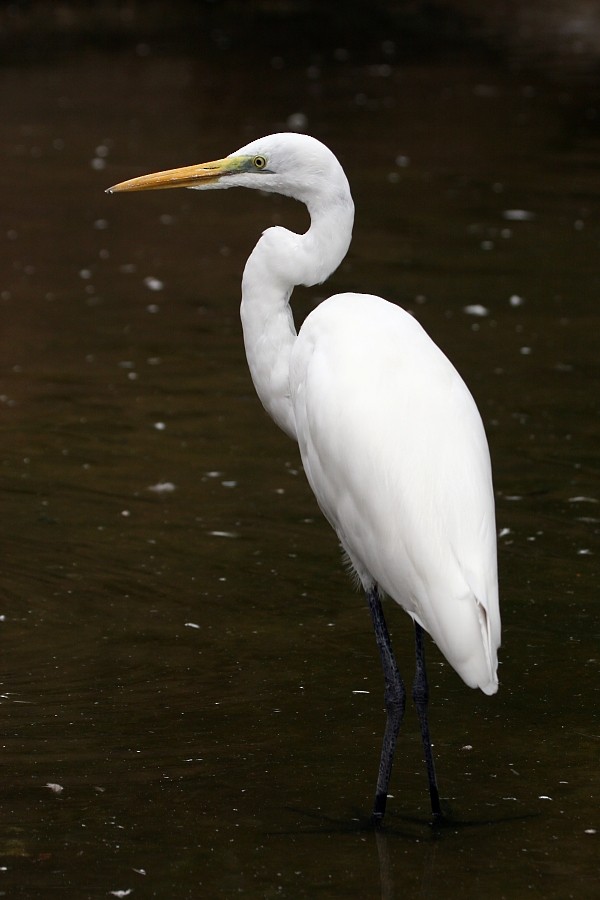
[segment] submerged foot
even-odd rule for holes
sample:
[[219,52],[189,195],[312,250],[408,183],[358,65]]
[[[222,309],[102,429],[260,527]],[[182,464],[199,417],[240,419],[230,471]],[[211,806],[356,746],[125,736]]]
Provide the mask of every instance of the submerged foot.
[[387,798],[387,793],[378,793],[375,798],[374,806],[371,818],[371,822],[375,828],[381,827],[385,813]]

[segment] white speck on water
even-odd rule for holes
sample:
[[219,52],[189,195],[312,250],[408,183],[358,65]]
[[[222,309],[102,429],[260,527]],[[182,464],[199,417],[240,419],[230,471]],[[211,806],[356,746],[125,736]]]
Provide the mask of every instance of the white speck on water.
[[153,485],[148,486],[148,490],[158,494],[166,493],[170,493],[176,490],[175,484],[171,482],[166,481],[164,482],[159,482]]
[[503,211],[503,218],[508,221],[530,221],[535,218],[535,214],[530,211],[522,209],[508,209]]
[[[234,532],[222,531],[216,530],[214,531],[209,531],[208,534],[212,536],[227,538],[235,538],[239,536]],[[224,578],[219,580],[225,580]]]
[[54,793],[56,794],[60,794],[63,790],[64,789],[62,785],[55,783],[47,783],[45,786],[49,789]]
[[593,828],[588,828],[587,830],[586,828],[584,833],[589,834],[595,834],[597,833],[597,829]]
[[522,346],[519,351],[521,355],[530,355],[532,352],[532,348],[527,346]]
[[149,290],[157,292],[163,290],[164,286],[164,282],[157,278],[153,276],[148,276],[143,279],[144,284]]
[[123,890],[114,890],[110,891],[110,894],[118,898],[123,898],[129,896],[133,891],[133,889],[125,889]]
[[106,168],[106,159],[99,157],[94,157],[90,162],[91,167],[96,171],[100,171]]
[[287,120],[287,125],[290,131],[299,132],[303,132],[306,130],[308,123],[308,118],[304,112],[297,112],[290,115]]
[[482,305],[478,304],[474,304],[463,307],[463,310],[466,314],[474,316],[483,317],[487,316],[489,313],[488,309]]
[[162,431],[163,431],[167,428],[166,423],[159,421],[160,422],[155,422],[153,426],[155,430]]
[[354,689],[356,690],[352,690],[352,693],[355,694],[367,694],[367,695],[371,692],[367,690]]
[[540,795],[538,798],[538,799],[543,800],[551,800],[553,799],[549,796],[545,795]]
[[596,498],[579,495],[569,498],[568,497],[568,502],[573,503],[589,503],[596,504],[600,501]]
[[201,627],[199,624],[191,622],[185,622],[185,627],[196,629],[200,629]]
[[221,485],[226,488],[233,488],[237,486],[237,481],[231,480],[229,481],[223,481],[222,480]]
[[512,307],[518,307],[524,304],[524,300],[520,295],[513,294],[509,299],[509,305]]

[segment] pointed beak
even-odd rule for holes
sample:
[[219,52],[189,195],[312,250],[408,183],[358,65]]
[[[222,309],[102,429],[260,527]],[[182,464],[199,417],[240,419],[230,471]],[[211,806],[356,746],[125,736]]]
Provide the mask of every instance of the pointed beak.
[[234,174],[240,170],[240,158],[228,157],[223,159],[195,165],[167,170],[138,177],[117,184],[107,189],[107,193],[124,192],[176,188],[197,188],[208,187],[215,184],[223,176]]

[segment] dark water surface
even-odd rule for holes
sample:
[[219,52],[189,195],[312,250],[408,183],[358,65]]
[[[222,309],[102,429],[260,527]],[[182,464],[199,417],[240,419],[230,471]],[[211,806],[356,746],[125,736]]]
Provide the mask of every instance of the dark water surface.
[[[156,53],[147,45],[112,53],[89,51],[58,60],[2,68],[0,277],[2,578],[2,794],[0,824],[0,894],[12,897],[336,897],[595,897],[599,860],[598,438],[600,244],[600,139],[575,89],[474,59],[368,65],[343,58],[293,68],[281,60]],[[294,305],[299,319],[326,294],[348,289],[379,293],[410,308],[463,373],[477,400],[489,434],[495,473],[504,631],[499,694],[491,699],[467,689],[429,643],[432,724],[441,792],[454,812],[451,827],[432,832],[414,712],[409,708],[394,771],[387,827],[377,836],[367,825],[383,728],[382,681],[365,600],[349,584],[333,535],[319,513],[300,470],[296,447],[269,422],[254,394],[243,353],[237,305],[242,266],[262,228],[277,222],[303,229],[307,214],[289,200],[239,192],[106,196],[104,188],[133,174],[220,157],[302,113],[309,131],[334,148],[347,170],[358,210],[351,254],[325,288],[301,291]],[[402,610],[387,606],[398,657],[407,679],[413,667],[411,628]]]

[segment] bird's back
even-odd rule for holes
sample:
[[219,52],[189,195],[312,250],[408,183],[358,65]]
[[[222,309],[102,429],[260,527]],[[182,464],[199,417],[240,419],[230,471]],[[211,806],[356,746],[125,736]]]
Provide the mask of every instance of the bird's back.
[[309,482],[325,515],[333,526],[365,587],[375,581],[430,633],[446,657],[468,685],[493,693],[497,688],[497,650],[500,639],[497,580],[494,505],[488,447],[480,417],[472,397],[458,373],[413,317],[394,305],[371,295],[341,294],[326,300],[306,318],[291,354],[290,389],[302,459]]

